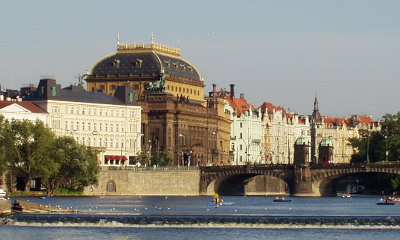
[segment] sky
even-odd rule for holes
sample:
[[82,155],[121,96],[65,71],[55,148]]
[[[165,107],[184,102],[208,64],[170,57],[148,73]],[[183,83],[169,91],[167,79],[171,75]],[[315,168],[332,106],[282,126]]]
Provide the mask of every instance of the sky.
[[236,97],[241,93],[256,107],[267,101],[299,114],[312,114],[314,97],[318,97],[320,113],[325,116],[342,117],[354,114],[368,115],[377,120],[387,113],[394,114],[400,111],[400,66],[400,1],[396,0],[301,0],[252,1],[220,0],[185,1],[169,0],[150,1],[94,0],[62,0],[10,1],[1,0],[0,13],[0,83],[2,88],[18,89],[29,84],[37,85],[41,77],[53,75],[63,87],[77,82],[76,75],[85,74],[100,58],[116,52],[118,32],[122,43],[149,43],[153,32],[156,43],[175,47],[180,46],[182,58],[195,65],[204,79],[206,85],[205,92],[211,91],[212,85],[229,90],[229,84],[235,84]]

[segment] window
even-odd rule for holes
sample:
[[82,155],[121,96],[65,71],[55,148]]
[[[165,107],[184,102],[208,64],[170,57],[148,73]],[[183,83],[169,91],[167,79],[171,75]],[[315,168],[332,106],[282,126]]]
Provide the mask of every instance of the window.
[[240,139],[242,139],[243,138],[243,134],[241,132],[239,138]]

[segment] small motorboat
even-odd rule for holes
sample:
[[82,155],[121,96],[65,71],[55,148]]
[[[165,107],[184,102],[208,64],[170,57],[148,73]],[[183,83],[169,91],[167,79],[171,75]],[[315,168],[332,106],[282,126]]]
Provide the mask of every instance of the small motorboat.
[[394,202],[400,202],[400,198],[394,197],[389,197],[388,196],[387,201]]
[[[219,202],[218,205],[223,206],[229,206],[234,204],[234,202],[228,202],[222,201],[224,202]],[[215,202],[213,201],[209,201],[209,205],[211,206],[215,206]]]
[[272,201],[275,202],[290,202],[293,200],[287,199],[286,199],[283,197],[274,197],[276,198]]
[[387,199],[389,198],[384,198],[386,199],[380,199],[380,201],[376,204],[379,205],[395,205],[395,202],[393,202],[389,200]]
[[350,193],[345,193],[341,196],[344,198],[351,198],[351,197]]

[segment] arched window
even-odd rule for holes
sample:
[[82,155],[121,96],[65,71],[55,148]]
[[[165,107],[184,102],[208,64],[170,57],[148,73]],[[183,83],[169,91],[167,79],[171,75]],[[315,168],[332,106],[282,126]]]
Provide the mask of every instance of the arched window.
[[112,180],[110,180],[107,184],[106,188],[106,192],[116,192],[116,185],[114,181]]

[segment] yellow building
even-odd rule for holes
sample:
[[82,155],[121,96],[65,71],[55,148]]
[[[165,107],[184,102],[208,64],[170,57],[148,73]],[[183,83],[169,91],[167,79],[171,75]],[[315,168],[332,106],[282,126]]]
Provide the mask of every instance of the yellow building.
[[141,128],[142,142],[142,152],[152,155],[175,156],[171,165],[180,166],[196,166],[229,164],[229,149],[230,123],[229,114],[225,114],[221,100],[217,98],[204,100],[204,82],[198,70],[195,66],[180,57],[180,50],[151,42],[150,44],[122,44],[118,43],[117,52],[103,58],[96,62],[88,72],[86,77],[88,91],[101,91],[112,95],[118,86],[129,86],[134,89],[135,97],[142,109],[142,124]]
[[133,87],[137,100],[143,99],[146,91],[149,84],[159,80],[162,74],[165,81],[165,88],[164,92],[174,95],[183,96],[197,102],[204,103],[204,82],[198,70],[189,62],[180,58],[180,50],[178,49],[165,46],[153,42],[150,44],[118,44],[117,52],[101,59],[88,71],[86,80],[88,91],[95,91],[99,89],[106,93],[113,95],[116,88],[121,85]]

